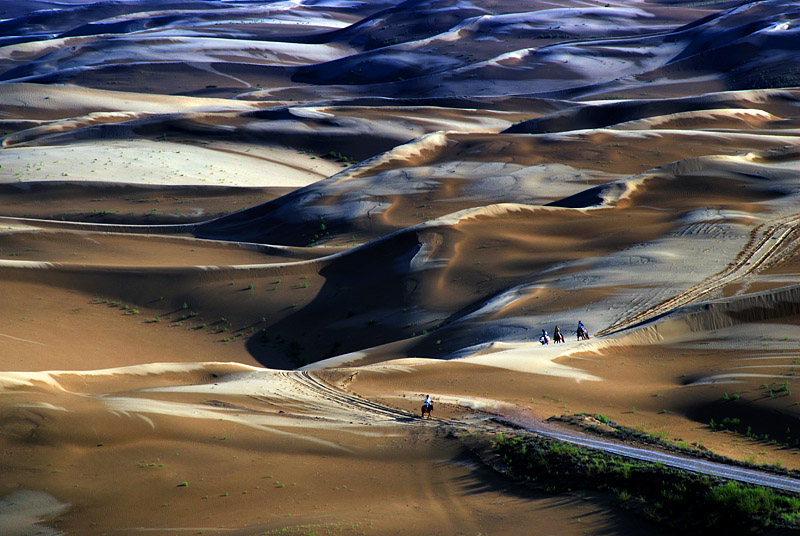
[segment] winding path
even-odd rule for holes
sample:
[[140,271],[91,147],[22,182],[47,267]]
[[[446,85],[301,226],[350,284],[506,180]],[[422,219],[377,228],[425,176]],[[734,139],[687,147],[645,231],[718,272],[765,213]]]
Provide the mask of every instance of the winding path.
[[[554,426],[536,421],[512,424],[522,426],[523,431],[593,449],[630,458],[662,464],[675,468],[788,491],[800,493],[800,480],[793,478],[736,466],[668,453],[653,449],[630,446],[619,442],[592,437],[588,435],[564,430]],[[346,410],[356,418],[377,424],[391,421],[417,425],[428,425],[429,423],[408,412],[379,404],[365,399],[353,393],[331,385],[307,371],[283,372],[286,379],[308,396],[321,402],[325,406],[333,405]],[[500,422],[483,418],[467,422],[449,419],[437,419],[432,422],[456,429],[478,430],[492,432],[508,428]]]
[[566,432],[560,432],[549,429],[526,428],[537,434],[594,449],[635,459],[658,463],[685,470],[768,487],[795,492],[800,492],[800,480],[792,478],[716,462],[683,456],[679,456],[656,450],[630,446],[619,443]]

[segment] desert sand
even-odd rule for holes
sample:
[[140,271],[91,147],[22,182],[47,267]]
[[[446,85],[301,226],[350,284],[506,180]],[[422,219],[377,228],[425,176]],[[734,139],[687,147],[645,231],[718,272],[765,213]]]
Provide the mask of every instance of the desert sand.
[[[33,2],[0,5],[0,484],[0,534],[79,534],[610,534],[669,534],[605,495],[585,492],[555,495],[514,482],[491,469],[469,438],[513,431],[505,423],[536,427],[553,415],[595,414],[675,444],[766,467],[800,470],[800,64],[800,8],[792,2],[599,2],[423,1],[175,2]],[[566,343],[541,345],[539,335],[559,325]],[[416,418],[426,393],[435,401],[434,420]],[[585,322],[592,338],[576,341],[577,322]]]

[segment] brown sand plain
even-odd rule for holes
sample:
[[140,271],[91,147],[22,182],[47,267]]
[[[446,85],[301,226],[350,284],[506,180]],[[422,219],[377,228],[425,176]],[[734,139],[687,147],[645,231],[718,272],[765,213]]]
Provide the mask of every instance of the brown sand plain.
[[[795,369],[800,366],[800,230],[800,69],[797,62],[797,7],[789,2],[642,2],[421,2],[414,6],[389,1],[298,5],[122,3],[4,6],[0,68],[0,533],[9,534],[667,534],[609,496],[585,492],[557,495],[516,484],[480,461],[492,433],[511,431],[493,417],[531,427],[562,414],[595,413],[664,440],[755,464],[800,469],[800,415]],[[559,324],[567,344],[541,346],[537,335]],[[423,395],[434,396],[436,420],[415,419]],[[577,321],[587,323],[593,339],[575,341]],[[728,431],[711,429],[726,418],[742,422]]]

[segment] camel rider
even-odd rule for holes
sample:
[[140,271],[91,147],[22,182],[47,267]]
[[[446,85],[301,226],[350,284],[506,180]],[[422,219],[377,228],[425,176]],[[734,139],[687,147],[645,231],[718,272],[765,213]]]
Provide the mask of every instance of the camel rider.
[[426,395],[424,399],[423,404],[425,407],[432,408],[433,406],[432,401],[430,397],[430,395]]

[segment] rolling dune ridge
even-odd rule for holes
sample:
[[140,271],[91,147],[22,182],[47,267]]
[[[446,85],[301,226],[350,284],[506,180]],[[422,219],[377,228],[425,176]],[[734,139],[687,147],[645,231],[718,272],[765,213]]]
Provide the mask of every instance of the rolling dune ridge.
[[[613,494],[584,491],[558,494],[516,483],[492,469],[484,447],[496,433],[530,430],[610,435],[609,420],[691,457],[723,456],[757,471],[797,477],[800,466],[800,117],[800,7],[786,0],[699,2],[541,2],[422,0],[256,2],[143,0],[53,3],[35,0],[0,5],[0,469],[0,534],[35,534],[670,534],[679,529],[646,517],[647,508]],[[540,333],[559,326],[566,343],[540,345]],[[426,393],[436,402],[433,420],[417,418]],[[796,529],[793,519],[765,528],[777,535]],[[581,320],[592,339],[575,340]]]

